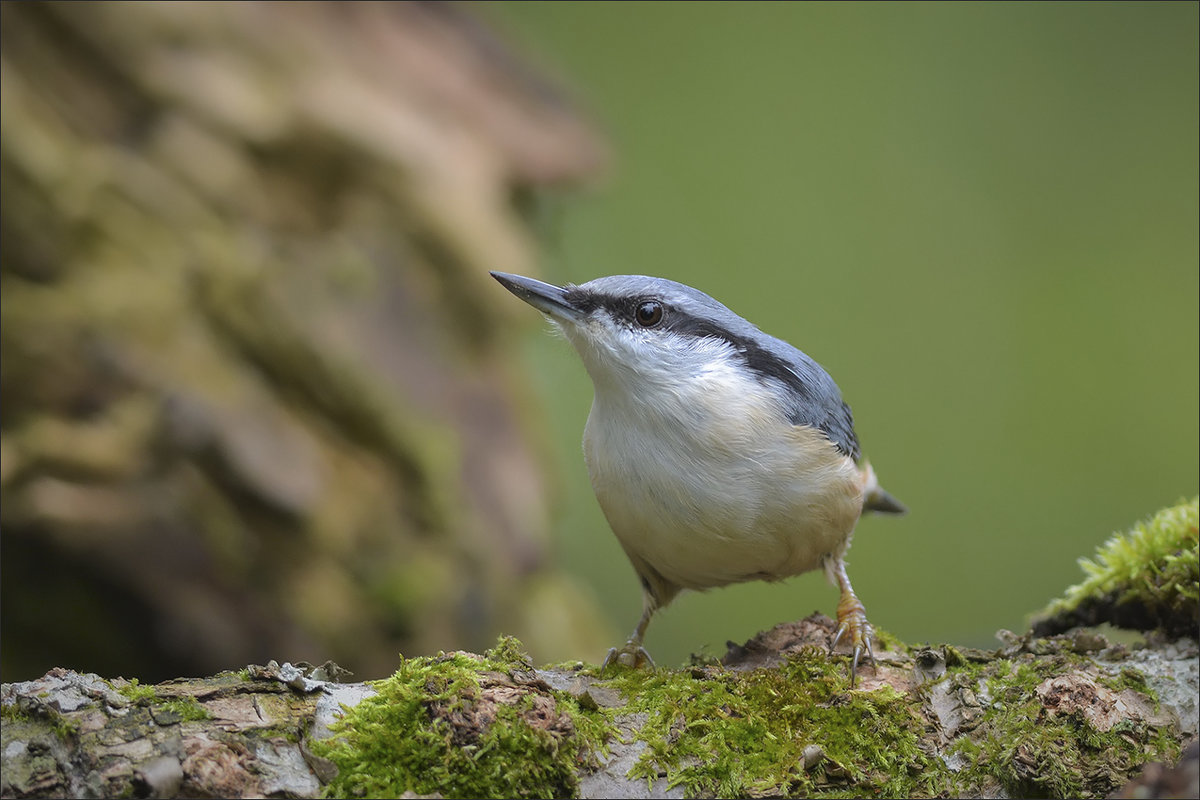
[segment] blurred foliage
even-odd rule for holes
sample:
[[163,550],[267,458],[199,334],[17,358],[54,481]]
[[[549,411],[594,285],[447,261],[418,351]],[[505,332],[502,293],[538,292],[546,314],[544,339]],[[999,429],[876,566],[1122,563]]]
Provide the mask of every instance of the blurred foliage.
[[483,647],[502,629],[521,633],[541,658],[563,657],[603,642],[592,606],[548,560],[546,492],[524,389],[502,332],[510,320],[486,269],[534,271],[536,249],[516,198],[580,182],[603,164],[603,146],[557,89],[520,63],[466,12],[439,4],[36,4],[2,5],[2,232],[0,337],[3,663],[4,680],[30,678],[55,665],[152,680],[280,659],[336,660],[365,678],[390,673],[397,653]]

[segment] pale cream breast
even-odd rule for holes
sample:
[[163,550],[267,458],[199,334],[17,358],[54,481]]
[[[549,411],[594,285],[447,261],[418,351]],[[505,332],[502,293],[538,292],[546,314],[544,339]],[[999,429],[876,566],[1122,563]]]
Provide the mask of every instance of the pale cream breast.
[[680,587],[702,589],[753,579],[778,579],[816,569],[827,554],[843,554],[862,508],[863,484],[859,469],[817,429],[789,425],[768,396],[750,396],[721,389],[736,384],[713,374],[676,387],[668,402],[661,393],[642,407],[625,393],[598,393],[584,435],[585,456],[595,492],[608,521],[628,554],[652,566],[668,581]]

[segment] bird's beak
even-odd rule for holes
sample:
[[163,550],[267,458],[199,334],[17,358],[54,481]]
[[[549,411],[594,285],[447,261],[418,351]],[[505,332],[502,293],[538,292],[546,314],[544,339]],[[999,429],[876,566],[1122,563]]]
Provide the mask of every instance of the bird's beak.
[[519,298],[556,320],[568,322],[577,322],[584,313],[567,299],[567,293],[564,288],[530,278],[501,272],[492,271],[490,274],[502,285]]

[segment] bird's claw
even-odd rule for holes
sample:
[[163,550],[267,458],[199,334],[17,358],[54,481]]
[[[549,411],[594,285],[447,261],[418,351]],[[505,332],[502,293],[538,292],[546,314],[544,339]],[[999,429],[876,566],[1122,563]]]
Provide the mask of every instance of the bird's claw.
[[864,608],[854,594],[844,595],[838,606],[838,626],[830,647],[831,652],[837,648],[844,638],[848,646],[852,647],[852,660],[850,674],[851,686],[855,686],[857,670],[861,657],[865,655],[867,661],[875,662],[872,643],[873,629],[866,617]]
[[623,666],[636,669],[644,666],[655,667],[654,661],[644,647],[638,642],[630,640],[623,646],[619,648],[614,647],[609,650],[601,668],[601,675],[605,673],[610,665],[617,663]]

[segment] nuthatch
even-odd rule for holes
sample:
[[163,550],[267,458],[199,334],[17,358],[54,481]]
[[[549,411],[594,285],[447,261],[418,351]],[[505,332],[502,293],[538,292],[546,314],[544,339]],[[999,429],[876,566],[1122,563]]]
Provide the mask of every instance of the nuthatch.
[[699,590],[752,580],[774,581],[822,567],[841,592],[833,648],[844,638],[853,649],[852,682],[861,655],[873,660],[872,628],[846,574],[844,556],[863,510],[902,513],[905,507],[881,488],[869,463],[862,456],[850,409],[830,375],[803,352],[767,334],[704,293],[675,281],[643,276],[612,276],[561,287],[522,276],[491,272],[505,288],[549,317],[577,350],[594,384],[594,399],[583,437],[584,457],[599,505],[642,582],[645,610],[624,647],[611,649],[604,663],[653,664],[642,643],[651,616],[685,588]]

